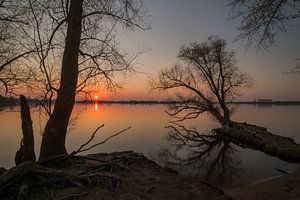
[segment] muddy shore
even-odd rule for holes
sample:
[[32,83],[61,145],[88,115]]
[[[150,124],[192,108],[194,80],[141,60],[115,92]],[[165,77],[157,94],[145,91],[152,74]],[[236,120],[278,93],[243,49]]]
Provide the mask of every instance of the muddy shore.
[[[223,191],[198,179],[180,175],[176,172],[168,168],[162,167],[140,154],[129,151],[127,152],[101,153],[89,155],[89,159],[83,159],[77,160],[77,164],[90,167],[93,171],[98,170],[102,173],[108,173],[117,178],[117,184],[113,185],[107,180],[103,182],[101,178],[98,184],[87,184],[87,182],[70,182],[74,184],[66,182],[61,182],[50,185],[45,185],[38,187],[33,187],[29,194],[28,199],[38,200],[39,199],[45,200],[56,199],[80,199],[84,200],[99,199],[118,199],[122,200],[129,199],[139,199],[162,200],[168,199],[189,200],[197,199],[214,200],[226,200],[230,199],[237,200],[266,200],[270,199],[275,200],[293,200],[300,199],[300,166],[294,171],[288,174],[252,184],[248,186],[231,188]],[[68,171],[77,172],[79,168],[74,166],[62,169]],[[17,187],[18,184],[22,184],[22,179],[16,181],[13,187]],[[79,173],[83,173],[88,168],[81,168]],[[2,169],[1,181],[5,172]],[[10,200],[15,198],[6,198]]]
[[235,200],[292,200],[300,200],[300,165],[298,168],[290,174],[284,175],[253,184],[243,187],[239,187],[225,190],[225,194]]
[[[38,200],[69,199],[77,199],[84,200],[99,199],[103,200],[118,199],[123,200],[128,199],[133,200],[137,199],[158,200],[174,199],[183,200],[226,200],[230,199],[224,194],[222,190],[193,178],[182,176],[170,169],[162,167],[140,154],[129,151],[125,152],[103,153],[90,155],[74,159],[67,165],[64,164],[61,169],[46,168],[36,163],[23,163],[30,166],[27,173],[19,172],[16,176],[12,176],[14,167],[0,175],[0,194],[6,199],[16,199],[20,193],[24,184],[24,180],[30,190],[26,199]],[[10,186],[5,188],[5,184],[10,184]],[[31,169],[38,167],[37,170]]]

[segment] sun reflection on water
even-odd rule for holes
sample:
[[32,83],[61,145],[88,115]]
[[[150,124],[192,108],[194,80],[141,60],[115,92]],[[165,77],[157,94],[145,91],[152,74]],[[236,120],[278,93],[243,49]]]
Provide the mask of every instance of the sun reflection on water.
[[94,103],[94,111],[98,111],[99,107],[98,108],[98,103],[96,103],[98,102]]

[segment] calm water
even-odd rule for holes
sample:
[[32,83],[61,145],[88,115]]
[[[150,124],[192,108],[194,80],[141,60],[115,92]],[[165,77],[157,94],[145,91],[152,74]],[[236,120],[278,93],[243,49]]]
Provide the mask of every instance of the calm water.
[[[174,159],[170,159],[167,155],[179,151],[181,161],[190,158],[191,149],[187,146],[180,149],[174,149],[174,141],[168,142],[167,138],[170,128],[166,128],[169,124],[170,117],[165,113],[166,106],[162,105],[123,105],[117,104],[109,105],[105,104],[83,105],[79,104],[74,107],[73,117],[67,139],[67,149],[70,151],[77,149],[83,142],[87,140],[92,132],[100,125],[104,123],[105,125],[100,131],[94,142],[99,141],[110,135],[130,126],[133,127],[121,135],[94,149],[88,153],[99,152],[106,152],[130,150],[143,153],[150,158],[155,159],[163,164],[174,168],[178,170],[183,174],[200,177],[217,184],[228,186],[238,184],[247,184],[279,175],[282,175],[274,168],[278,168],[288,171],[294,169],[295,164],[290,164],[273,157],[268,156],[261,152],[242,148],[227,142],[219,141],[211,148],[211,152],[204,158],[194,159],[193,162],[186,163],[180,162],[174,165]],[[286,136],[292,137],[296,142],[300,143],[300,106],[274,106],[262,107],[251,105],[241,105],[236,113],[233,117],[236,121],[246,122],[267,127],[271,132]],[[6,167],[10,167],[14,165],[14,153],[19,147],[21,134],[20,115],[16,108],[6,108],[0,112],[0,166]],[[218,125],[207,115],[202,115],[198,119],[185,122],[183,125],[191,130],[193,128],[202,133]],[[35,136],[36,152],[38,152],[41,139],[44,115],[37,111],[32,111],[32,116],[34,124]],[[197,150],[192,153],[199,153]],[[208,178],[208,174],[213,176]]]

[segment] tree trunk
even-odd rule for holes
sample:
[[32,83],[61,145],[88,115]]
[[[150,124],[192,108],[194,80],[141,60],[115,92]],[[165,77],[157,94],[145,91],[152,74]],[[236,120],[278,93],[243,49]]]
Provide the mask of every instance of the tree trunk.
[[232,126],[232,122],[230,118],[230,113],[226,105],[224,110],[223,108],[224,115],[223,119],[224,123],[224,127],[225,126],[231,127]]
[[68,18],[67,22],[68,22],[67,32],[63,57],[62,64],[61,74],[60,87],[57,94],[57,99],[52,113],[46,125],[42,141],[39,160],[63,154],[67,154],[65,146],[66,134],[70,116],[75,102],[76,90],[77,83],[78,77],[78,55],[79,51],[80,41],[82,26],[82,6],[83,0],[71,0]]
[[212,106],[211,106],[209,110],[209,113],[213,116],[214,116],[216,120],[220,123],[222,127],[224,127],[228,125],[229,122],[230,124],[229,112],[227,108],[228,114],[226,118],[225,113],[225,111],[224,111],[222,106],[221,105],[223,112],[223,114],[220,112],[221,110]]
[[31,161],[35,162],[36,160],[36,156],[34,150],[34,137],[33,133],[32,122],[30,113],[30,109],[27,102],[26,98],[22,95],[20,95],[21,118],[22,124],[22,131],[23,137],[21,141],[20,148],[16,153],[15,158],[15,164],[18,165],[23,162],[26,161]]
[[231,127],[232,125],[232,121],[230,119],[230,113],[228,108],[225,102],[223,101],[224,102],[220,102],[220,105],[223,111],[223,116],[222,123],[221,123],[223,127],[226,126]]

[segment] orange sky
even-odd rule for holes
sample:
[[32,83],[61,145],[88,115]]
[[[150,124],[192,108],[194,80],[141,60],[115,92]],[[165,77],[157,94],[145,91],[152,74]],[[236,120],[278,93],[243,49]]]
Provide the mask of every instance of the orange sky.
[[140,56],[137,62],[137,70],[141,72],[125,79],[124,89],[119,91],[117,95],[107,94],[103,93],[102,97],[111,99],[156,99],[165,98],[166,95],[149,93],[149,76],[155,76],[161,69],[172,66],[177,61],[176,57],[180,47],[194,41],[203,42],[211,35],[217,35],[227,40],[229,48],[237,52],[237,65],[241,70],[249,73],[254,77],[255,83],[253,88],[245,92],[240,100],[251,100],[259,98],[271,98],[275,100],[300,100],[300,75],[287,75],[283,73],[289,70],[294,66],[300,63],[294,59],[300,57],[300,19],[287,32],[281,33],[276,37],[278,44],[266,51],[258,51],[254,48],[246,49],[243,41],[233,42],[238,33],[237,28],[239,24],[239,20],[228,20],[229,7],[225,7],[226,1],[217,1],[205,0],[201,1],[193,0],[188,1],[172,0],[153,0],[145,2],[150,14],[151,30],[144,31],[138,30],[134,32],[128,31],[118,35],[121,47],[131,52],[136,52],[137,49],[146,49],[150,51]]

